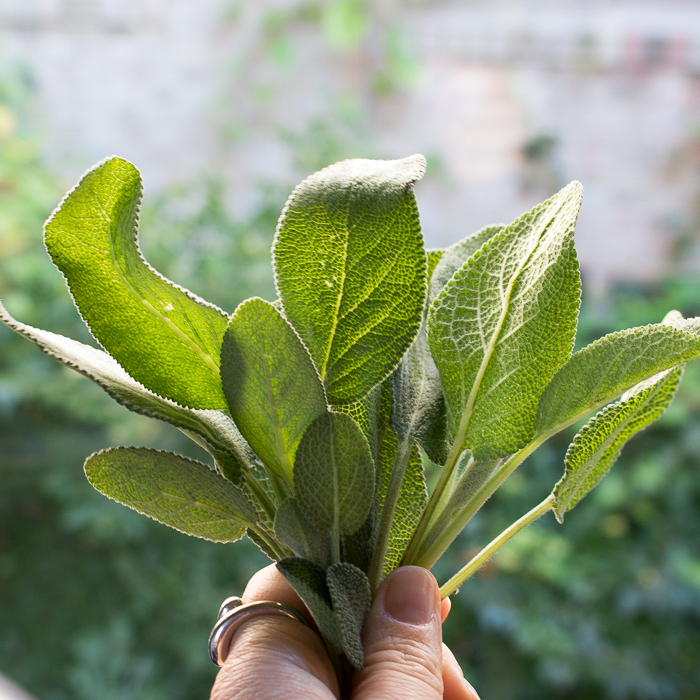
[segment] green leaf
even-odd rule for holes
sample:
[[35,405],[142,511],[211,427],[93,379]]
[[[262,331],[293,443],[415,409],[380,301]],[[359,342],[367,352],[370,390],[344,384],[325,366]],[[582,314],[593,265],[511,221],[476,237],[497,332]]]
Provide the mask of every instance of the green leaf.
[[279,571],[294,589],[306,606],[312,616],[324,638],[332,644],[338,650],[342,650],[342,640],[339,623],[336,615],[333,610],[331,597],[326,578],[326,571],[319,565],[305,559],[296,557],[279,560],[276,565]]
[[221,352],[221,377],[223,388],[233,419],[254,451],[271,470],[291,483],[294,455],[304,432],[312,421],[327,410],[323,386],[309,355],[295,331],[273,306],[262,299],[254,298],[243,302],[234,313],[225,334]]
[[369,580],[363,571],[347,562],[340,562],[331,566],[327,571],[327,583],[339,628],[343,651],[353,666],[357,669],[361,669],[364,664],[364,656],[361,637],[362,630],[369,614],[372,603],[372,593]]
[[574,354],[552,379],[539,401],[537,420],[537,434],[550,435],[570,425],[594,410],[615,399],[639,383],[659,373],[700,356],[700,338],[665,324],[655,324],[612,333],[603,337]]
[[85,464],[85,472],[90,483],[99,491],[108,497],[183,533],[217,542],[232,542],[242,538],[247,525],[256,523],[257,517],[255,508],[242,491],[202,463],[172,453],[143,448],[121,447],[98,452],[89,457]]
[[426,293],[426,260],[412,185],[423,176],[425,161],[421,155],[396,161],[348,160],[328,167],[307,178],[292,193],[280,219],[273,249],[273,260],[278,290],[287,317],[308,348],[325,386],[330,404],[346,404],[358,401],[394,370],[419,329]]
[[534,433],[537,402],[549,380],[570,355],[574,341],[580,294],[580,280],[573,242],[573,233],[582,193],[581,184],[574,182],[487,241],[452,278],[433,303],[428,314],[428,338],[431,351],[439,370],[447,406],[448,430],[456,445],[471,450],[477,460],[493,459],[516,451],[529,442]]
[[629,439],[661,416],[673,398],[680,383],[683,368],[674,368],[635,387],[619,401],[600,411],[579,433],[568,448],[565,460],[566,469],[564,475],[551,492],[555,498],[553,509],[558,521],[563,522],[564,514],[571,509],[600,481],[617,459],[623,447]]
[[227,466],[226,476],[236,483],[240,477],[241,470],[251,467],[254,455],[229,416],[220,411],[185,408],[172,401],[160,397],[151,392],[127,374],[117,362],[105,352],[66,337],[26,325],[14,319],[0,302],[0,320],[17,333],[32,341],[46,354],[94,381],[119,403],[134,412],[168,422],[186,433],[217,457],[217,463],[225,462]]
[[358,424],[366,438],[370,447],[373,457],[376,462],[376,454],[379,437],[380,423],[380,408],[382,392],[387,383],[390,382],[390,377],[381,384],[375,387],[361,400],[352,404],[348,404],[339,406],[334,406],[333,410],[337,412],[347,414]]
[[46,247],[53,261],[64,275],[80,313],[95,337],[129,374],[154,393],[194,409],[225,409],[226,405],[219,378],[219,351],[226,324],[224,312],[164,278],[145,261],[137,245],[138,214],[142,193],[141,177],[135,167],[123,159],[111,158],[88,171],[48,220],[45,227]]
[[475,233],[461,240],[447,248],[436,263],[432,271],[430,269],[430,259],[429,257],[429,267],[428,304],[430,305],[443,289],[455,273],[466,263],[469,258],[481,248],[483,244],[505,229],[506,225],[492,225],[481,229]]
[[435,268],[444,254],[444,249],[426,249],[427,261],[427,277],[430,282]]
[[297,501],[300,510],[309,523],[321,530],[343,534],[351,534],[361,527],[369,511],[374,493],[375,471],[368,444],[360,428],[349,416],[339,413],[328,413],[317,418],[306,431],[297,450],[294,468],[294,488]]
[[446,413],[445,400],[438,371],[429,349],[425,326],[423,325],[413,343],[392,376],[394,401],[391,424],[398,437],[407,440],[416,439],[425,450],[431,460],[437,464],[444,464],[449,450],[447,439]]
[[[387,575],[398,566],[416,528],[427,503],[428,496],[422,459],[418,447],[413,445],[405,472],[391,525],[383,567],[383,576]],[[378,509],[382,508],[396,451],[389,449],[386,459],[382,461],[382,480],[379,488],[378,501]],[[390,459],[390,464],[385,463]]]
[[302,515],[295,499],[289,498],[280,504],[275,517],[274,529],[277,540],[286,546],[298,556],[308,559],[321,566],[326,567],[331,563],[330,540],[330,534],[319,530],[309,525]]
[[668,325],[691,334],[700,335],[700,317],[685,319],[679,311],[675,310],[668,312],[663,321],[663,325]]

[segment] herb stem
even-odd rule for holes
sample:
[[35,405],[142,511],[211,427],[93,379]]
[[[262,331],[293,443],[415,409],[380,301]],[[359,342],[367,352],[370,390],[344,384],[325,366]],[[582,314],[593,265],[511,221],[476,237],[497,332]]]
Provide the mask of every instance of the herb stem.
[[483,549],[466,565],[440,588],[440,593],[442,600],[453,593],[491,557],[501,547],[520,531],[551,509],[554,503],[554,497],[551,493],[547,498],[505,530]]
[[402,560],[402,564],[413,564],[412,560],[417,553],[431,524],[439,513],[438,506],[444,507],[444,500],[443,495],[448,491],[447,487],[452,483],[454,471],[463,451],[458,440],[455,440],[447,460],[441,471],[439,479],[430,497],[420,520]]
[[254,532],[260,540],[264,542],[278,560],[282,559],[288,556],[279,546],[262,528],[257,525],[249,525],[248,528]]
[[489,479],[450,523],[446,529],[436,538],[428,549],[424,552],[417,551],[414,563],[419,566],[431,568],[458,535],[468,522],[514,470],[549,437],[549,433],[537,437],[534,441],[511,456],[498,472]]

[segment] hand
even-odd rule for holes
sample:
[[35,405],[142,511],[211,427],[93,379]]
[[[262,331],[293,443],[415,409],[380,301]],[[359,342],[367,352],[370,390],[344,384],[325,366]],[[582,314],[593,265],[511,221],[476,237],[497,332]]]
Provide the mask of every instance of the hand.
[[[396,569],[380,586],[363,633],[365,667],[353,675],[353,700],[479,700],[475,691],[464,678],[455,657],[442,642],[441,625],[450,610],[449,600],[440,601],[437,582],[427,570],[412,566]],[[261,616],[246,623],[235,633],[227,660],[217,677],[210,700],[334,700],[339,698],[338,682],[326,649],[318,634],[294,620],[277,616]],[[291,587],[272,565],[257,573],[250,581],[243,595],[244,603],[260,600],[274,600],[293,606],[311,620],[305,607]]]

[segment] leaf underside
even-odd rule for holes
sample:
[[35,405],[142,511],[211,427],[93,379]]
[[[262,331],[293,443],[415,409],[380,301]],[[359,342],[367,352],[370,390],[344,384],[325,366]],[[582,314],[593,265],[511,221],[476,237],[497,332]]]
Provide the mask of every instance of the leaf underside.
[[562,429],[599,407],[614,400],[639,383],[657,374],[700,356],[700,338],[665,324],[655,324],[648,326],[633,328],[607,335],[579,351],[559,370],[545,390],[539,402],[537,420],[537,432],[542,436]]
[[132,378],[111,356],[100,350],[60,335],[32,327],[15,320],[0,302],[0,320],[17,333],[32,341],[47,355],[94,381],[116,401],[130,410],[140,414],[165,421],[194,436],[222,462],[226,461],[228,468],[227,476],[234,482],[238,481],[242,470],[250,467],[255,457],[230,417],[221,411],[190,409],[156,395]]
[[565,461],[566,468],[565,473],[552,492],[555,498],[553,509],[559,522],[563,522],[564,514],[575,506],[591,489],[595,487],[618,458],[623,447],[629,439],[661,416],[673,398],[679,385],[682,374],[681,367],[667,371],[659,378],[644,383],[631,392],[630,396],[603,409],[581,430],[567,450]]
[[333,610],[331,597],[324,568],[303,558],[295,557],[283,559],[277,562],[276,567],[294,589],[306,606],[312,616],[324,638],[338,650],[342,649],[342,639],[338,620]]
[[116,157],[99,164],[87,172],[76,186],[64,199],[45,225],[45,243],[52,260],[64,275],[79,311],[95,337],[129,374],[154,393],[191,408],[200,409],[225,409],[226,405],[219,380],[219,350],[227,321],[224,312],[171,282],[155,271],[144,259],[137,245],[138,214],[142,195],[141,177],[135,167],[127,161]]
[[217,542],[232,542],[242,538],[248,524],[254,524],[258,518],[255,508],[242,491],[202,463],[172,453],[143,448],[119,447],[95,453],[85,462],[85,473],[91,484],[99,491],[108,497],[183,533]]
[[339,413],[327,413],[316,419],[305,432],[297,450],[294,468],[294,492],[299,509],[308,522],[323,531],[331,531],[337,527],[340,534],[350,535],[361,527],[369,511],[374,493],[375,471],[370,449],[360,428],[348,415]]
[[339,629],[342,647],[347,657],[356,669],[361,669],[364,664],[364,656],[361,637],[362,630],[369,614],[372,602],[372,593],[369,580],[362,570],[347,562],[339,562],[332,565],[327,571],[326,579]]

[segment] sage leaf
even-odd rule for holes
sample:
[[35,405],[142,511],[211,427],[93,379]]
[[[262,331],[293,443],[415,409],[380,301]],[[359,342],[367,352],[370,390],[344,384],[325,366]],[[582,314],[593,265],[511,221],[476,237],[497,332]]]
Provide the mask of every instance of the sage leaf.
[[85,473],[92,486],[106,496],[180,532],[216,542],[234,542],[242,537],[248,525],[256,523],[257,515],[252,504],[241,490],[203,464],[179,455],[146,448],[120,447],[97,452],[88,458],[85,464]]
[[30,340],[49,356],[94,381],[114,399],[129,410],[170,423],[191,437],[217,458],[217,463],[226,464],[226,476],[235,482],[239,481],[242,470],[251,467],[254,455],[229,416],[220,411],[189,409],[154,394],[134,379],[107,353],[64,336],[32,327],[15,320],[0,302],[0,320],[17,333]]
[[299,557],[290,557],[278,561],[276,565],[278,570],[294,589],[306,606],[324,638],[328,641],[338,650],[342,650],[343,646],[339,622],[334,611],[331,597],[326,578],[326,572],[324,568],[313,562]]
[[311,525],[321,530],[347,535],[351,534],[361,527],[369,511],[374,493],[375,471],[369,447],[360,427],[347,415],[340,413],[327,413],[316,419],[309,427],[302,438],[296,453],[294,468],[294,489],[299,509]]
[[287,317],[308,348],[325,386],[330,404],[354,404],[391,373],[408,348],[419,328],[426,295],[426,260],[412,185],[424,174],[425,160],[421,155],[395,161],[349,160],[329,166],[306,179],[292,193],[280,219],[273,247],[273,263],[278,291]]
[[221,350],[221,379],[225,395],[234,421],[249,444],[262,461],[279,476],[284,477],[291,483],[294,455],[304,432],[314,419],[327,410],[323,386],[309,355],[295,331],[271,304],[259,298],[253,298],[242,303],[233,314],[225,334]]
[[129,374],[154,393],[193,409],[226,409],[219,377],[219,351],[227,320],[223,311],[164,278],[145,261],[137,245],[138,213],[142,195],[142,181],[135,166],[116,156],[99,164],[87,172],[45,224],[45,243],[52,260],[64,275],[79,311],[95,337]]
[[428,304],[430,305],[443,289],[452,277],[482,245],[506,228],[505,225],[500,224],[486,227],[448,247],[443,253],[429,276],[428,295]]
[[308,559],[325,568],[331,564],[330,533],[319,530],[311,526],[304,518],[294,498],[288,498],[280,504],[275,517],[274,530],[277,540],[286,546],[298,556]]
[[570,355],[573,348],[580,297],[580,279],[573,241],[573,233],[582,193],[581,184],[574,182],[490,239],[454,275],[433,303],[428,314],[428,342],[440,374],[447,407],[448,432],[459,448],[470,449],[477,460],[494,459],[514,452],[528,443],[534,434],[537,402],[549,380]]
[[361,637],[362,630],[369,614],[372,603],[372,593],[369,580],[363,571],[347,562],[339,562],[328,568],[326,576],[333,607],[339,628],[342,648],[351,664],[357,669],[361,669],[364,664],[364,656]]
[[427,261],[427,274],[428,280],[430,280],[434,270],[444,253],[444,249],[426,249]]
[[[398,566],[416,528],[427,503],[428,496],[422,459],[418,447],[414,444],[405,470],[389,533],[382,573],[383,578]],[[391,439],[389,437],[384,458],[381,463],[382,477],[378,495],[378,507],[380,511],[383,506],[396,451],[389,447]]]
[[416,338],[392,376],[394,401],[391,424],[398,437],[407,440],[416,439],[424,449],[432,461],[437,464],[444,464],[449,451],[447,432],[445,400],[438,370],[431,356],[426,333],[425,325],[422,325]]
[[700,356],[700,337],[677,329],[665,324],[654,324],[608,334],[574,354],[552,379],[540,398],[537,417],[537,433],[541,436],[550,435],[570,425],[594,410],[616,399],[626,391],[650,377]]
[[[416,338],[392,375],[392,391],[395,398],[391,418],[391,425],[399,438],[409,441],[415,438],[435,464],[444,464],[449,451],[446,429],[446,407],[439,374],[429,349],[424,318]],[[447,251],[437,250],[428,252],[428,275],[429,295],[434,286],[434,272],[451,249]],[[438,288],[438,293],[444,286],[444,281]],[[466,259],[459,262],[458,268]]]
[[661,416],[673,398],[680,383],[682,368],[674,368],[635,387],[617,402],[608,406],[597,414],[584,426],[568,448],[565,460],[565,473],[552,492],[555,500],[552,508],[559,522],[563,522],[564,514],[575,506],[591,489],[595,487],[618,458],[623,447],[629,439]]

